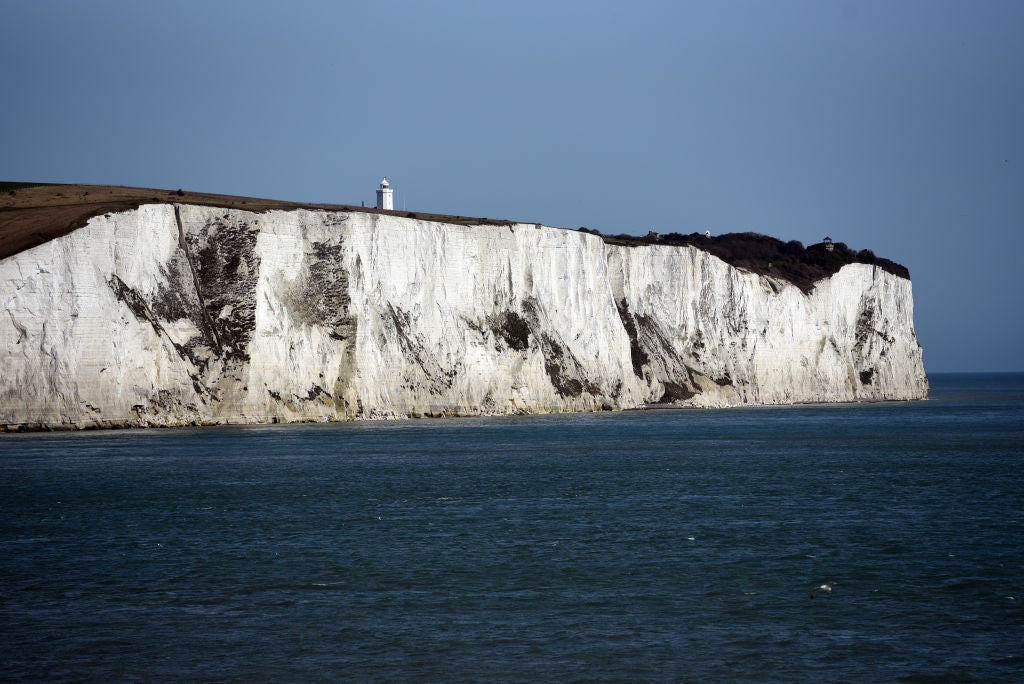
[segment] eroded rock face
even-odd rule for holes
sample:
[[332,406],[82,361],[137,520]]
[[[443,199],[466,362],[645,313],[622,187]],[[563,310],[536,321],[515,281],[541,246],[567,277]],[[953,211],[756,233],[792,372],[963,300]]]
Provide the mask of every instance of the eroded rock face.
[[527,225],[460,226],[364,212],[275,211],[258,213],[184,205],[155,204],[92,219],[86,227],[0,262],[0,360],[0,424],[14,429],[353,419],[430,415],[497,414],[630,408],[661,400],[698,406],[922,398],[928,388],[913,327],[911,282],[867,265],[849,265],[807,294],[785,282],[737,270],[695,247],[611,247],[594,235]]
[[665,399],[700,406],[826,402],[924,398],[928,386],[913,325],[911,282],[868,264],[849,264],[806,294],[787,282],[731,268],[716,258],[693,247],[648,247],[640,248],[609,247],[609,276],[617,305],[633,340],[634,358],[639,359],[645,378],[657,379],[667,387]]

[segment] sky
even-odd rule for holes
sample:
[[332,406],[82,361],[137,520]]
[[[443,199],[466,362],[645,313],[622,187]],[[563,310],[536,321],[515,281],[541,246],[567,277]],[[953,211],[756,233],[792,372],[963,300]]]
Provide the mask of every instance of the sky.
[[1024,46],[1024,1],[913,0],[818,1],[392,0],[385,2],[227,0],[32,0],[0,0],[0,180],[107,184],[201,191],[323,203],[374,204],[374,190],[384,175],[395,186],[395,209],[502,218],[611,233],[753,231],[812,245],[826,236],[905,264],[912,274],[916,327],[928,371],[1024,371]]

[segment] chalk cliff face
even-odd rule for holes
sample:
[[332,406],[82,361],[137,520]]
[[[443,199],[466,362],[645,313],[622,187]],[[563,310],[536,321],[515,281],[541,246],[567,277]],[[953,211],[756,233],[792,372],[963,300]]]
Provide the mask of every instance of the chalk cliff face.
[[258,213],[184,205],[154,204],[95,218],[75,232],[0,261],[0,426],[30,428],[320,420],[463,414],[495,414],[628,408],[662,400],[698,406],[923,398],[928,386],[913,326],[911,283],[870,265],[850,264],[806,294],[787,282],[739,270],[694,247],[606,245],[598,236],[526,224],[463,226],[364,212],[274,211]]

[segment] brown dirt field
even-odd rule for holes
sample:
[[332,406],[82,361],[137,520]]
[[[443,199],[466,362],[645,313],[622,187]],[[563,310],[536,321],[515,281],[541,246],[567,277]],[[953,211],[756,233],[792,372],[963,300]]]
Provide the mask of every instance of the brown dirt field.
[[388,211],[348,205],[314,204],[186,191],[93,185],[61,185],[0,182],[0,260],[71,232],[85,225],[90,218],[106,213],[127,211],[148,203],[178,203],[238,209],[257,212],[278,209],[303,209],[383,213],[417,219],[473,225],[485,224],[508,225],[511,221],[399,211]]

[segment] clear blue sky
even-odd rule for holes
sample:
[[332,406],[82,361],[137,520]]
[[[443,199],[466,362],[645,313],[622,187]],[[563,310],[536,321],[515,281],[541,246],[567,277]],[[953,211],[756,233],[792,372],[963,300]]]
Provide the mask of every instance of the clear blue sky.
[[1024,46],[1024,3],[1015,0],[663,2],[442,0],[370,2],[294,1],[0,0],[0,56],[4,69],[0,105],[0,179],[178,188],[316,202],[369,203],[383,174],[396,185],[395,208],[515,219],[614,232],[754,231],[811,244],[826,235],[908,265],[914,282],[917,328],[928,372],[1024,369]]

